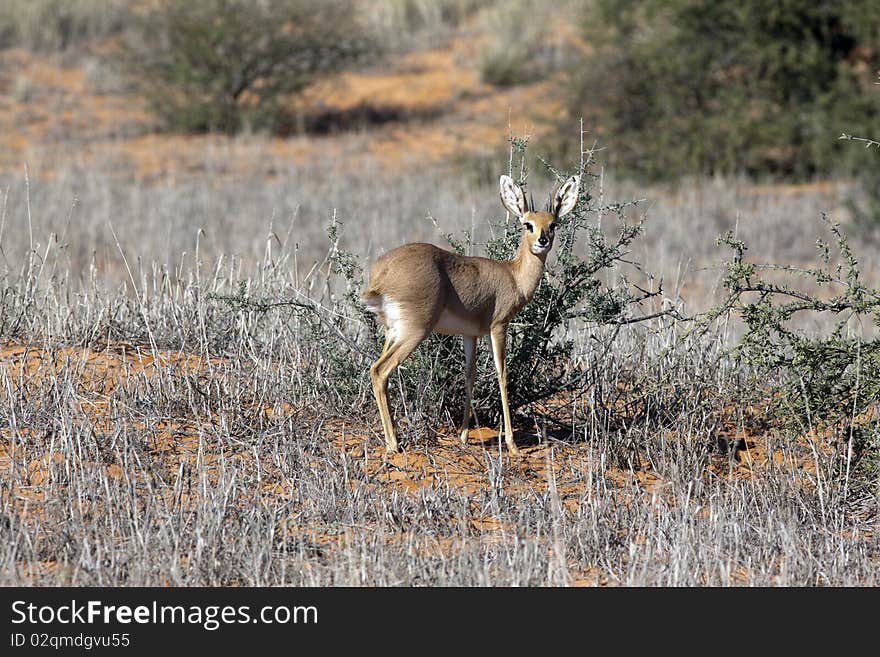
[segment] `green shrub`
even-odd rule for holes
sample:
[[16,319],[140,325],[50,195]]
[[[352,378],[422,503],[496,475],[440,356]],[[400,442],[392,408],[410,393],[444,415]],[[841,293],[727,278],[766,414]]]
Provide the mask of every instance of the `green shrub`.
[[644,2],[598,0],[583,20],[586,39],[596,45],[596,54],[585,63],[571,100],[572,115],[591,116],[605,129],[614,159],[629,171],[651,179],[677,179],[684,174],[728,173],[797,178],[855,171],[878,164],[855,150],[846,150],[834,138],[845,128],[857,133],[866,131],[880,116],[871,78],[880,66],[880,13],[874,0],[822,3],[799,0],[720,0],[711,4],[686,0],[648,0]]
[[186,132],[213,132],[236,133],[244,129],[282,131],[290,127],[282,105],[285,96],[301,89],[317,75],[336,71],[362,61],[378,52],[378,46],[360,25],[357,13],[341,0],[212,0],[166,0],[160,7],[144,14],[126,41],[126,65],[134,81],[153,107],[167,129]]
[[[866,286],[844,231],[822,215],[834,236],[834,245],[817,239],[820,267],[811,268],[755,263],[745,259],[746,245],[729,233],[718,240],[733,250],[733,259],[727,263],[723,284],[728,293],[727,300],[704,316],[710,320],[732,311],[742,319],[745,331],[732,352],[735,361],[746,369],[745,397],[767,409],[766,420],[800,436],[825,436],[839,449],[841,469],[861,468],[869,481],[876,481],[880,470],[880,425],[877,402],[880,397],[880,338],[863,336],[855,325],[880,325],[880,291]],[[808,332],[799,320],[806,316],[815,321],[825,317],[835,318],[829,331]]]

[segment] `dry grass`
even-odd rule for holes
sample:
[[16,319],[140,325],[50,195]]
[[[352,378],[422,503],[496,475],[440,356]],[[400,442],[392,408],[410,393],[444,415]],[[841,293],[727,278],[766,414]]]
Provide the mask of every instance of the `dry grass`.
[[[267,151],[264,165],[278,166],[276,177],[228,176],[222,164],[227,152],[205,150],[204,168],[191,177],[160,180],[148,185],[99,169],[59,168],[52,178],[9,176],[3,182],[3,299],[2,410],[0,583],[9,584],[134,585],[856,585],[877,586],[876,495],[838,476],[840,452],[820,436],[796,440],[760,425],[761,408],[733,407],[725,392],[737,385],[737,371],[714,360],[727,338],[723,331],[668,352],[678,327],[666,323],[624,331],[608,343],[596,327],[582,326],[576,355],[592,384],[553,401],[554,409],[527,407],[516,419],[522,462],[499,450],[496,430],[476,429],[467,448],[455,443],[453,416],[433,415],[429,402],[410,397],[402,408],[405,454],[386,458],[366,375],[367,354],[336,352],[351,364],[346,379],[331,379],[327,345],[313,339],[308,317],[291,308],[234,310],[210,295],[231,295],[242,281],[252,297],[277,300],[310,298],[332,308],[324,257],[330,246],[323,229],[334,211],[343,225],[343,243],[364,259],[407,239],[438,239],[426,210],[447,230],[471,229],[486,237],[488,217],[499,214],[494,189],[451,176],[448,170],[397,175],[369,165],[341,177],[330,160],[291,168]],[[716,283],[714,235],[739,222],[740,232],[776,236],[761,246],[799,261],[812,257],[811,230],[791,222],[837,201],[840,186],[771,190],[728,182],[695,182],[675,192],[658,192],[648,211],[649,230],[635,257],[663,275],[667,292],[699,307],[711,303]],[[604,181],[604,195],[626,194],[627,186]],[[359,334],[355,317],[342,327]],[[719,450],[735,441],[746,450]]]
[[[11,412],[4,440],[3,546],[0,555],[3,584],[150,585],[877,585],[875,529],[835,482],[822,479],[827,455],[768,436],[752,449],[774,454],[761,465],[749,454],[730,462],[708,451],[705,427],[695,434],[688,428],[650,437],[649,453],[615,467],[627,438],[612,435],[575,444],[549,441],[527,447],[524,460],[514,463],[491,446],[459,447],[453,437],[425,438],[387,461],[367,425],[313,413],[301,400],[291,407],[283,384],[265,385],[269,364],[225,360],[184,365],[173,353],[146,365],[135,347],[109,343],[96,351],[34,349],[26,360],[18,350],[4,352],[3,382]],[[97,361],[105,363],[113,383],[97,383],[88,373]],[[23,381],[38,379],[42,365],[43,392],[22,397]]]

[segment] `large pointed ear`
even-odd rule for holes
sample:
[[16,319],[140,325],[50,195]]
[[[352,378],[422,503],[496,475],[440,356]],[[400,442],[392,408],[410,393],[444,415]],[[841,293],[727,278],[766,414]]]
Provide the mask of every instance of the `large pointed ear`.
[[557,191],[554,197],[552,205],[552,212],[557,218],[565,215],[571,211],[577,203],[580,177],[576,175],[569,177],[565,182]]
[[522,189],[516,184],[510,176],[505,175],[501,175],[500,180],[500,194],[503,205],[510,212],[521,219],[527,211],[526,203]]

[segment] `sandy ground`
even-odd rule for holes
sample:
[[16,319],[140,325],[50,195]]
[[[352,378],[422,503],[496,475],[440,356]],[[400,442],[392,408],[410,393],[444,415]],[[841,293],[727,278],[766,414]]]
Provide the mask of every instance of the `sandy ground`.
[[[183,375],[197,375],[218,362],[179,352],[158,352],[126,343],[109,343],[95,346],[46,348],[7,343],[0,350],[0,379],[17,388],[16,394],[34,394],[63,380],[74,384],[69,397],[75,400],[77,417],[103,436],[108,449],[100,456],[108,478],[121,479],[133,476],[114,456],[110,443],[120,427],[117,409],[126,403],[122,390],[140,378],[157,376],[158,369],[170,366]],[[444,486],[466,497],[489,491],[494,484],[487,474],[487,458],[508,457],[505,450],[499,451],[499,431],[484,427],[470,430],[468,444],[461,445],[454,426],[438,426],[436,442],[407,445],[403,454],[385,454],[377,415],[375,425],[340,417],[313,419],[334,451],[363,463],[378,496],[417,494],[422,487]],[[590,486],[589,444],[537,439],[534,433],[524,430],[515,434],[523,456],[511,460],[512,469],[505,479],[506,494],[525,497],[550,493],[567,512],[576,513]],[[231,457],[227,449],[211,438],[212,418],[178,415],[148,426],[130,427],[145,434],[146,454],[155,468],[173,475],[192,468],[202,468],[211,477],[219,460],[248,459],[247,449]],[[43,430],[40,426],[18,426],[0,431],[0,478],[12,482],[9,493],[27,515],[50,513],[51,500],[46,497],[43,486],[51,478],[51,465],[64,467],[65,456],[59,453],[36,458],[22,457],[29,452],[15,448],[16,441]],[[734,458],[720,457],[710,465],[708,475],[733,479],[758,477],[769,465],[811,472],[814,466],[805,449],[800,460],[791,459],[792,452],[766,451],[762,435],[720,430],[718,440],[740,441]],[[665,482],[644,460],[624,469],[609,463],[603,478],[623,500],[632,495],[672,503],[665,493]],[[471,531],[488,539],[506,530],[500,519],[482,516],[473,519]],[[320,545],[343,541],[345,537],[313,527],[296,527],[290,529]],[[265,472],[264,495],[285,496],[289,481],[272,476],[272,463],[260,463]],[[258,413],[275,416],[294,415],[303,411],[291,405],[254,409]],[[597,585],[609,582],[599,571],[579,574],[574,584]],[[446,545],[440,540],[434,548],[441,551],[456,549],[451,538]],[[673,440],[672,436],[657,435],[657,440]],[[197,505],[198,490],[188,502]],[[401,539],[389,534],[388,541]]]

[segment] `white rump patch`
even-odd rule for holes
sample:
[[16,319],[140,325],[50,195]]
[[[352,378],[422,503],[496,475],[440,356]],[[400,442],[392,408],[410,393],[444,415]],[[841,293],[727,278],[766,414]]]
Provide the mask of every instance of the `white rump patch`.
[[386,328],[386,335],[392,342],[396,342],[402,334],[403,327],[402,323],[401,310],[399,304],[391,300],[386,297],[382,297],[382,314],[384,317],[384,321]]
[[386,336],[393,342],[397,341],[402,333],[402,327],[401,310],[399,304],[395,302],[383,295],[372,295],[365,299],[365,304],[368,311],[375,314],[380,322],[386,327]]
[[450,335],[480,336],[486,334],[481,330],[478,322],[470,319],[461,317],[452,313],[448,310],[444,308],[433,330],[438,333]]

